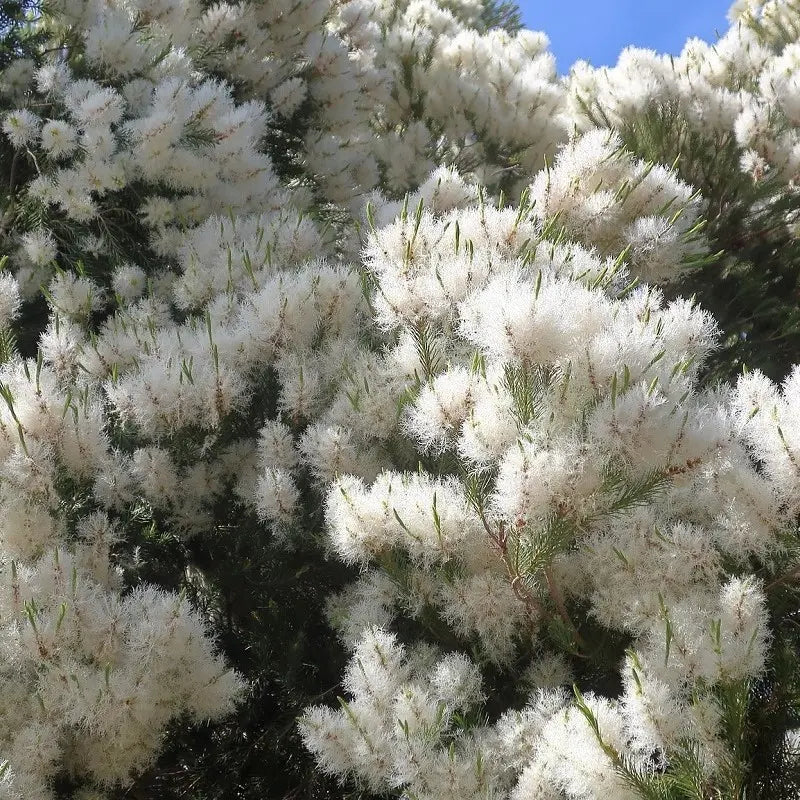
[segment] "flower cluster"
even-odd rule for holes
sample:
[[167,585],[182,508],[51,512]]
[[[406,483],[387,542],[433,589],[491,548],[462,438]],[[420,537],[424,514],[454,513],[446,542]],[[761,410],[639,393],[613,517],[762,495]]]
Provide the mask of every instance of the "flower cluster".
[[[146,771],[181,724],[224,717],[242,695],[281,674],[252,632],[274,611],[273,585],[329,570],[327,617],[349,655],[338,709],[318,704],[326,691],[284,698],[320,771],[368,791],[429,800],[575,800],[672,797],[676,786],[738,798],[766,745],[749,739],[754,708],[791,707],[777,722],[781,764],[800,773],[800,709],[779,667],[792,659],[800,481],[800,366],[777,383],[756,367],[731,382],[709,382],[706,365],[730,336],[690,291],[707,269],[781,260],[775,243],[795,236],[800,155],[800,9],[797,0],[739,0],[731,11],[732,26],[715,46],[692,39],[676,59],[628,48],[615,68],[593,69],[581,61],[559,79],[545,35],[516,29],[504,4],[470,0],[182,2],[58,0],[31,17],[19,42],[0,53],[0,152],[9,161],[0,185],[0,795],[17,800],[51,800],[69,791],[114,792]],[[781,285],[797,290],[793,250],[781,266]],[[279,575],[293,549],[314,562]],[[720,259],[720,243],[743,247]]]
[[741,151],[741,168],[759,181],[769,174],[784,184],[794,183],[798,173],[797,114],[797,40],[800,35],[797,4],[791,0],[770,0],[766,2],[736,2],[731,10],[731,28],[714,44],[691,38],[677,58],[638,48],[624,49],[615,68],[594,69],[582,61],[573,66],[567,84],[569,114],[579,128],[585,130],[599,124],[625,128],[659,107],[680,115],[693,136],[704,142],[734,139]]
[[100,397],[88,385],[80,395],[60,386],[56,373],[44,363],[15,359],[3,366],[0,376],[3,404],[0,410],[0,434],[2,534],[0,547],[3,569],[1,610],[3,667],[0,676],[4,697],[1,709],[4,796],[15,798],[49,798],[52,779],[65,771],[103,785],[115,784],[148,766],[160,748],[166,726],[172,719],[187,713],[200,721],[228,713],[243,684],[216,654],[201,617],[178,595],[144,584],[124,594],[123,575],[113,556],[123,533],[105,511],[89,511],[92,495],[102,505],[105,484],[119,455],[110,448]]
[[[410,213],[370,235],[364,261],[375,278],[375,321],[392,336],[380,368],[365,373],[363,383],[382,395],[393,390],[399,413],[390,419],[349,390],[352,423],[340,415],[345,401],[335,401],[327,417],[348,433],[362,459],[331,484],[325,509],[330,544],[339,557],[369,571],[331,605],[332,619],[355,652],[344,684],[351,696],[340,712],[311,708],[301,723],[305,738],[324,770],[357,777],[376,790],[399,787],[416,797],[535,797],[548,788],[557,797],[630,796],[625,774],[653,778],[692,752],[703,780],[716,780],[730,758],[721,696],[762,675],[770,637],[763,584],[747,564],[776,557],[791,529],[797,501],[794,437],[781,433],[795,401],[793,377],[781,393],[762,375],[746,378],[733,388],[702,389],[698,370],[715,343],[716,327],[705,312],[680,297],[668,303],[652,286],[633,288],[623,267],[563,238],[551,243],[552,229],[526,208],[498,208],[486,202],[475,209]],[[401,618],[441,627],[483,662],[516,669],[525,658],[539,696],[523,711],[526,753],[511,756],[508,773],[480,766],[506,763],[495,748],[514,716],[487,728],[464,722],[461,706],[422,682],[384,631]],[[573,615],[573,608],[628,643],[617,654],[621,695],[607,698],[586,684],[573,703],[549,684],[570,681],[569,661],[599,657],[591,624]],[[466,728],[444,771],[436,746],[456,717]],[[379,442],[395,463],[375,477],[371,451]],[[653,242],[656,264],[682,258],[671,242]],[[563,151],[563,163],[597,145],[597,133]],[[598,225],[598,247],[610,250]],[[536,178],[532,191],[545,184],[548,174]],[[567,231],[576,215],[565,210]]]
[[635,160],[625,149],[619,135],[607,130],[595,129],[565,146],[559,153],[552,168],[540,174],[530,189],[529,200],[538,219],[544,223],[556,219],[570,238],[599,250],[602,254],[623,257],[632,273],[650,283],[675,280],[681,272],[676,265],[702,263],[709,247],[702,230],[704,223],[700,218],[702,204],[697,194],[674,174],[660,165]]

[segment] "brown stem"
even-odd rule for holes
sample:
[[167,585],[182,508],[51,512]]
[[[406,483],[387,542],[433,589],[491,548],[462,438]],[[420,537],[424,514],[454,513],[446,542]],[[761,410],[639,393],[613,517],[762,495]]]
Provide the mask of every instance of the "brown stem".
[[764,587],[764,591],[768,592],[775,587],[791,581],[800,576],[800,566],[798,566],[788,572],[776,578]]
[[572,633],[576,643],[580,648],[585,649],[586,643],[569,615],[563,596],[559,587],[552,574],[551,567],[545,567],[544,572],[546,579],[549,593],[558,611],[559,615]]
[[16,173],[19,159],[20,149],[15,148],[10,168],[9,185],[9,193],[12,194],[16,183]]
[[508,534],[504,526],[501,522],[497,531],[493,530],[483,514],[479,512],[480,519],[490,539],[498,550],[505,565],[512,589],[515,595],[525,606],[531,621],[538,617],[542,618],[546,615],[541,604],[525,584],[523,577],[516,568],[510,556],[508,548]]
[[[527,587],[509,552],[508,545],[508,533],[503,523],[499,524],[497,532],[493,530],[483,514],[479,511],[479,516],[490,539],[497,548],[506,567],[512,590],[517,598],[524,603],[528,615],[532,622],[535,618],[547,619],[548,615],[541,603]],[[586,643],[569,615],[563,596],[552,575],[551,569],[545,566],[544,571],[547,582],[549,594],[560,616],[571,633],[578,648],[585,649]]]
[[20,150],[15,148],[10,168],[8,195],[8,204],[3,210],[2,221],[0,221],[0,236],[4,236],[8,227],[13,219],[13,208],[15,203],[14,192],[16,181],[16,174]]

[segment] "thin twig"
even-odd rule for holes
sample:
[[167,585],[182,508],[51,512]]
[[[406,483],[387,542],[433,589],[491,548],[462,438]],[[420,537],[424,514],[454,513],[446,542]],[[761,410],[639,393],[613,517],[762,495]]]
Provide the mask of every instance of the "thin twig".
[[479,511],[479,516],[486,531],[491,541],[498,550],[506,567],[512,590],[517,598],[525,604],[529,616],[532,621],[535,617],[544,618],[546,614],[541,604],[525,584],[523,577],[516,568],[510,557],[508,549],[508,534],[503,523],[499,525],[498,531],[494,531],[486,519],[483,513]]
[[800,576],[800,565],[788,572],[775,578],[775,579],[765,586],[764,591],[768,592],[775,587],[789,582]]
[[559,613],[559,615],[572,633],[578,646],[584,649],[586,648],[586,643],[569,614],[563,596],[559,587],[552,574],[550,566],[543,569],[546,579],[549,593]]

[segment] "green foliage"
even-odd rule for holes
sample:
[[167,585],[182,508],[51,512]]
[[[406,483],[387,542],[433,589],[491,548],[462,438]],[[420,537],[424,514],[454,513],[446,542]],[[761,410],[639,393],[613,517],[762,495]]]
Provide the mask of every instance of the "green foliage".
[[722,345],[712,356],[705,370],[709,381],[735,378],[744,366],[760,369],[774,379],[781,380],[795,360],[800,348],[800,240],[792,232],[786,218],[800,212],[800,193],[766,176],[757,181],[739,169],[741,152],[731,132],[712,139],[692,129],[675,106],[656,106],[621,131],[627,146],[640,157],[664,163],[674,162],[680,177],[698,189],[706,204],[707,233],[713,252],[723,252],[723,258],[701,266],[681,280],[677,292],[696,295],[702,306],[713,314],[723,332]]
[[489,0],[483,4],[481,16],[481,20],[485,29],[500,28],[504,29],[510,33],[515,33],[523,28],[522,14],[517,4],[511,0]]
[[553,378],[549,371],[536,365],[532,368],[509,364],[504,367],[504,386],[510,393],[513,403],[513,412],[520,430],[524,429],[531,421],[539,416],[541,412],[541,398],[544,390]]
[[255,519],[245,516],[238,525],[217,528],[189,543],[166,539],[152,544],[142,563],[162,564],[166,568],[159,576],[149,571],[145,577],[171,583],[176,564],[185,564],[183,584],[192,598],[214,622],[221,646],[230,663],[250,678],[251,686],[236,715],[221,722],[196,728],[176,726],[158,763],[117,797],[170,800],[241,800],[253,798],[306,798],[316,800],[342,797],[341,790],[315,770],[297,735],[296,718],[309,703],[333,700],[342,690],[338,684],[346,658],[331,632],[323,611],[326,597],[352,577],[346,569],[323,558],[313,541],[291,550],[274,546]]

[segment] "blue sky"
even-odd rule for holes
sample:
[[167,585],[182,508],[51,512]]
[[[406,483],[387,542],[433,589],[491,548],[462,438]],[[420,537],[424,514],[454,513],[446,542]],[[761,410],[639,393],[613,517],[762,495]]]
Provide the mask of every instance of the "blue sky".
[[722,34],[728,27],[726,13],[733,0],[518,0],[525,26],[532,29],[544,31],[551,40],[551,48],[557,59],[559,72],[566,73],[577,58],[588,59],[594,66],[613,65],[621,49],[628,45],[635,45],[673,54],[678,54],[687,38],[695,36],[715,42],[717,30]]

